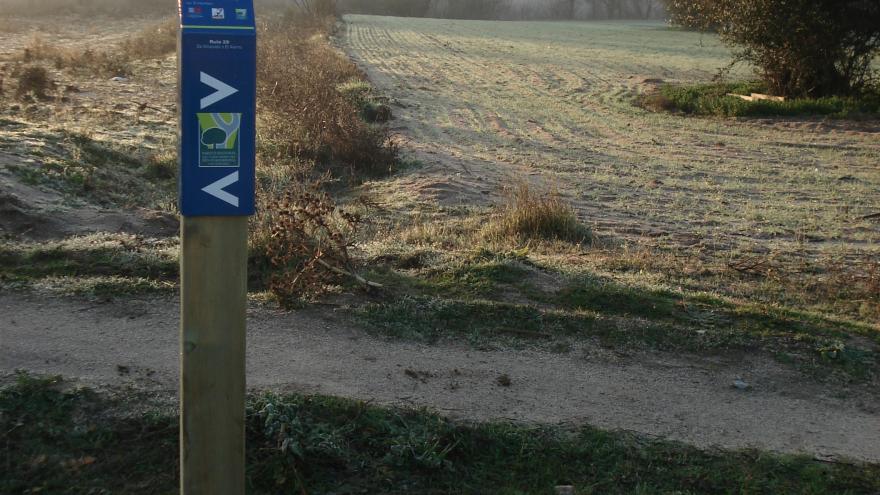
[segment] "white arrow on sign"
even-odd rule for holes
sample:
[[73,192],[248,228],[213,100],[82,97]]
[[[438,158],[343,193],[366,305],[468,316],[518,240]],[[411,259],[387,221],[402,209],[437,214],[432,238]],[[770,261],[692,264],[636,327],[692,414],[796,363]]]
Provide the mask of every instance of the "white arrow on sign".
[[238,182],[239,178],[239,174],[237,171],[213,183],[201,190],[235,207],[239,207],[239,198],[225,191],[224,189],[229,186]]
[[201,109],[204,109],[238,92],[239,90],[203,72],[200,72],[200,82],[214,89],[214,93],[201,99]]

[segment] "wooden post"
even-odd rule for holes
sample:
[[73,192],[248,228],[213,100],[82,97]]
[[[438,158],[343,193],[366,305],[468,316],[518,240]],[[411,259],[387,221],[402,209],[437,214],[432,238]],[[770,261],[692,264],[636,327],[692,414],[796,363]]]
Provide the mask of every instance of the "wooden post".
[[245,341],[247,298],[247,217],[183,217],[181,229],[181,323],[180,442],[181,494],[186,495],[243,495],[245,491]]

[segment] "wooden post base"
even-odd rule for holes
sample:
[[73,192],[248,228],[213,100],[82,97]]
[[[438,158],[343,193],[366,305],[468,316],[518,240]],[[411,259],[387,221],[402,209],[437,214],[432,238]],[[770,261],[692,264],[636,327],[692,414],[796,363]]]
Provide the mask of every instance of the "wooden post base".
[[184,217],[181,228],[181,316],[180,449],[181,495],[243,495],[245,491],[245,346],[247,295],[247,217]]

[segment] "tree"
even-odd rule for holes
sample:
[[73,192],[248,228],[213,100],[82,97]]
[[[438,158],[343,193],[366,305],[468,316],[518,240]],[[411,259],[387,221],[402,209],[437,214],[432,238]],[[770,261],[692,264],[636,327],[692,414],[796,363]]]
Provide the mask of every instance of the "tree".
[[873,61],[880,52],[880,0],[669,0],[668,5],[673,21],[686,26],[705,29],[716,27],[723,41],[735,48],[735,60],[752,63],[773,92],[780,95],[797,97],[806,96],[813,97],[856,94],[864,90],[874,80]]
[[670,17],[670,22],[676,25],[691,29],[710,31],[716,31],[718,26],[715,24],[720,17],[719,7],[720,3],[715,0],[666,0],[667,7]]

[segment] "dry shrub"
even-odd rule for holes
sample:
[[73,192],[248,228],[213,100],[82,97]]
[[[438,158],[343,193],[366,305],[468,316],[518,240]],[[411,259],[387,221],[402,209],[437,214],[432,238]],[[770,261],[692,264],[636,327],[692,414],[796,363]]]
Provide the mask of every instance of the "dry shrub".
[[258,97],[264,138],[277,156],[317,162],[326,169],[349,176],[374,175],[388,172],[396,161],[397,151],[385,127],[372,125],[361,118],[361,110],[338,91],[338,86],[356,79],[363,80],[364,76],[351,61],[331,46],[327,38],[334,22],[334,18],[312,18],[289,14],[281,21],[269,24],[263,28],[259,46]]
[[656,89],[640,97],[638,101],[638,105],[647,110],[658,112],[665,111],[670,112],[676,110],[675,102],[674,102],[660,91],[662,90]]
[[48,99],[47,92],[52,89],[53,83],[48,72],[45,68],[38,66],[30,66],[24,68],[18,76],[18,86],[16,92],[16,97],[22,99],[31,96],[38,99]]
[[75,71],[84,71],[107,77],[126,76],[131,73],[129,61],[124,55],[114,51],[102,51],[89,48],[81,50],[66,48],[49,43],[39,36],[35,36],[24,50],[21,57],[22,61],[27,62],[39,60],[52,62],[56,69],[69,69]]
[[483,231],[484,235],[489,239],[527,241],[533,240],[560,241],[579,243],[591,241],[591,230],[580,222],[574,209],[555,192],[547,193],[533,191],[528,184],[523,183],[508,193],[505,203],[499,207],[497,213]]
[[301,10],[289,10],[285,15],[261,25],[258,50],[258,130],[260,141],[257,159],[259,210],[251,222],[251,272],[260,279],[257,283],[268,286],[282,304],[289,305],[318,296],[347,277],[369,284],[355,273],[349,249],[353,244],[360,219],[338,207],[325,190],[336,177],[354,178],[388,171],[396,160],[397,148],[390,143],[387,128],[366,122],[361,116],[360,109],[337,90],[341,84],[354,80],[364,81],[364,76],[350,60],[331,46],[328,37],[335,23],[334,17],[307,15]]
[[137,60],[160,58],[176,51],[178,22],[172,18],[151,26],[123,41],[117,46],[104,49],[87,48],[83,50],[62,47],[49,43],[39,36],[35,36],[25,48],[20,58],[25,62],[40,60],[50,60],[58,70],[67,69],[79,72],[87,72],[106,77],[127,76],[132,73],[131,62]]
[[117,50],[130,59],[146,59],[161,58],[177,51],[179,21],[174,17],[169,19],[146,28],[140,32],[121,42]]
[[269,204],[265,219],[268,236],[263,239],[263,251],[272,270],[269,288],[283,305],[289,306],[301,300],[319,296],[330,286],[337,285],[345,277],[354,276],[354,270],[349,251],[353,244],[360,218],[339,208],[329,196],[316,187],[299,187],[290,189],[280,197]]
[[45,16],[105,16],[130,18],[134,15],[140,16],[149,15],[155,15],[165,12],[174,12],[176,8],[176,2],[172,0],[2,0],[3,14],[10,16],[32,17]]

